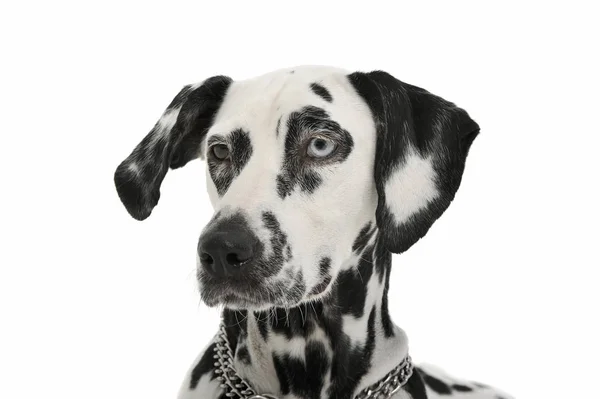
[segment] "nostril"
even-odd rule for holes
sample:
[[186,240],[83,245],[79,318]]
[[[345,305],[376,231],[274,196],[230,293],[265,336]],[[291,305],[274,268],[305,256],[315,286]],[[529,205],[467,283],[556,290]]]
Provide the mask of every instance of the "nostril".
[[234,266],[240,266],[244,263],[249,260],[249,257],[240,256],[240,254],[236,253],[228,253],[226,256],[226,261],[229,265]]
[[208,265],[212,265],[214,263],[214,259],[207,253],[205,252],[200,255],[201,262]]

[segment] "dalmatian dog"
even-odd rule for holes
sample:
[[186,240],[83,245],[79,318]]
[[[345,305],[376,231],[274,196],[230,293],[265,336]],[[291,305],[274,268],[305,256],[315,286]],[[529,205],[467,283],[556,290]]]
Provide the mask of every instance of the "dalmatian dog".
[[[408,336],[390,320],[388,293],[393,254],[401,254],[422,238],[451,203],[460,184],[467,153],[480,128],[463,109],[423,89],[405,83],[384,72],[351,72],[331,67],[306,66],[281,70],[240,82],[221,75],[182,88],[151,131],[116,169],[115,182],[120,199],[134,219],[145,220],[159,201],[161,184],[169,168],[179,168],[198,157],[206,161],[207,190],[215,213],[200,235],[197,250],[197,278],[202,300],[209,306],[222,306],[222,334],[227,338],[232,369],[258,393],[278,398],[351,399],[382,379],[408,356]],[[436,398],[506,399],[510,396],[485,385],[456,379],[432,367],[415,366],[409,379],[391,396],[371,396],[415,399]],[[181,399],[243,397],[228,393],[220,380],[217,357],[219,333],[190,367],[179,393]]]

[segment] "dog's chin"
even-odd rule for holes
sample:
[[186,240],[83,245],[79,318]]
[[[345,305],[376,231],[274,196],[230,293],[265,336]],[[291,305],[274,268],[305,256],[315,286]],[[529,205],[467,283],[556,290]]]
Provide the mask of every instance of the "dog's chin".
[[301,304],[303,300],[296,298],[277,298],[267,294],[261,295],[260,291],[255,291],[250,294],[246,294],[242,291],[222,290],[218,291],[206,289],[201,290],[201,297],[204,303],[210,307],[217,307],[222,306],[229,309],[236,310],[264,311],[275,307],[280,308],[292,308]]

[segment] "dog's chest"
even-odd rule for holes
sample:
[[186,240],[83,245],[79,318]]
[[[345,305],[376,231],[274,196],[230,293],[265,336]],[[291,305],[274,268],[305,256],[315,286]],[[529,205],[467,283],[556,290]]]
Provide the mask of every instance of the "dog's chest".
[[304,335],[283,334],[271,331],[265,336],[260,333],[259,329],[249,328],[247,339],[239,343],[235,351],[234,364],[240,376],[250,382],[257,393],[273,394],[282,399],[321,398],[329,397],[331,369],[333,362],[333,352],[328,338],[320,328],[314,328],[310,334]]

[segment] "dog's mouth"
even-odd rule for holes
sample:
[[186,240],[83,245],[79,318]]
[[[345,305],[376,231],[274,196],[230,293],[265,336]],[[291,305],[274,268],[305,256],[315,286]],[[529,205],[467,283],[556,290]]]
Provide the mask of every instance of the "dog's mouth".
[[205,275],[199,275],[199,286],[201,298],[205,304],[211,307],[220,306],[224,306],[231,309],[239,310],[243,309],[252,310],[265,310],[274,307],[290,308],[299,305],[306,295],[305,288],[302,284],[298,284],[297,280],[268,278],[261,281],[254,281],[250,279],[242,280],[215,280]]
[[249,295],[243,291],[231,289],[225,290],[221,290],[207,289],[205,286],[201,291],[201,298],[207,305],[213,307],[221,305],[231,309],[239,310],[243,309],[256,310],[263,310],[273,306],[268,299],[268,296],[256,290]]

